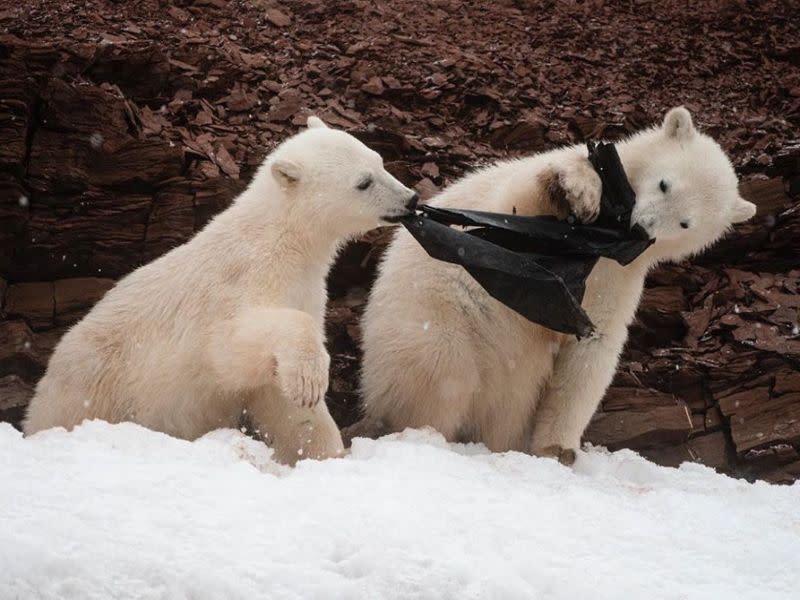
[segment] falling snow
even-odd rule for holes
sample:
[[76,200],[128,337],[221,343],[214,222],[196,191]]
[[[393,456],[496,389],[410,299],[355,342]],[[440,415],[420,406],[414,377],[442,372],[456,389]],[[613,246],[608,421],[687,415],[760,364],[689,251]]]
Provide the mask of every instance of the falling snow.
[[104,141],[103,135],[98,132],[96,132],[91,135],[89,139],[91,146],[95,149],[100,149]]

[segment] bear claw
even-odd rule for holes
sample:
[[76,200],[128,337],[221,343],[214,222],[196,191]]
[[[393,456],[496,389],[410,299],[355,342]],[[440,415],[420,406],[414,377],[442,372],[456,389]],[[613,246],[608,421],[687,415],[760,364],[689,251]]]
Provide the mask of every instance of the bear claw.
[[541,457],[545,457],[556,458],[562,465],[571,466],[575,463],[577,456],[576,450],[569,448],[565,449],[558,445],[551,445],[536,454]]
[[305,357],[294,357],[290,360],[278,361],[277,371],[281,389],[284,395],[288,398],[294,399],[299,406],[307,408],[313,408],[323,401],[328,387],[328,373],[330,358],[326,351],[315,358]]
[[602,188],[602,183],[598,175],[585,158],[581,163],[569,166],[560,170],[558,180],[571,210],[578,220],[583,223],[591,223],[597,219],[600,212]]

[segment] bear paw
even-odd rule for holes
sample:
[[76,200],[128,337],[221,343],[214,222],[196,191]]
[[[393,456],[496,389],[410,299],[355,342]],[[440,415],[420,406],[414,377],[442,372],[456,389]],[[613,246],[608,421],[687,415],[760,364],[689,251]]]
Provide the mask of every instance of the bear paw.
[[601,203],[602,185],[600,178],[587,159],[582,158],[559,169],[558,180],[571,211],[581,223],[591,223],[599,217]]
[[324,349],[314,354],[301,354],[278,357],[276,371],[280,388],[285,397],[296,402],[299,406],[313,408],[324,399],[329,383],[329,376],[330,356]]
[[571,466],[575,463],[577,455],[576,450],[569,448],[566,449],[558,445],[552,445],[546,447],[539,451],[536,451],[535,454],[540,457],[556,458],[560,463],[566,466]]

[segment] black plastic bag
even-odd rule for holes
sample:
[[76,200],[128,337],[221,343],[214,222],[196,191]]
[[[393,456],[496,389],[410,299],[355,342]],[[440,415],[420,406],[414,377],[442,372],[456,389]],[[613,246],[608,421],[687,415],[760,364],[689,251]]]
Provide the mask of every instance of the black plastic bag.
[[[477,211],[441,208],[424,205],[418,208],[423,214],[403,220],[403,224],[432,258],[463,266],[490,295],[533,322],[560,332],[573,334],[580,338],[591,334],[595,328],[581,305],[585,291],[586,280],[599,257],[611,258],[623,265],[629,264],[653,242],[639,225],[630,227],[630,217],[635,201],[635,196],[613,144],[589,142],[589,159],[602,181],[601,212],[596,222],[590,225],[575,224],[548,216],[529,217]],[[470,226],[468,230],[453,229],[451,225]]]

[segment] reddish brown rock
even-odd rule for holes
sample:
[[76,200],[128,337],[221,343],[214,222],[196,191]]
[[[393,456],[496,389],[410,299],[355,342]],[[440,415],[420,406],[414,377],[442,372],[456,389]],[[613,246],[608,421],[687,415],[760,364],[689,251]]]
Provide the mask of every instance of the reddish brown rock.
[[383,94],[384,90],[384,85],[380,77],[372,77],[365,83],[361,87],[362,90],[367,93],[375,96],[379,96]]
[[414,186],[414,188],[418,193],[421,201],[426,201],[436,195],[440,190],[431,180],[426,177],[417,182]]
[[800,479],[800,460],[796,460],[796,461],[767,470],[762,475],[762,477],[769,482],[777,484],[791,484]]
[[719,407],[723,415],[727,417],[747,409],[757,409],[768,401],[769,395],[769,389],[766,387],[759,387],[730,394],[719,399]]
[[796,446],[800,443],[800,393],[789,393],[759,405],[752,405],[740,410],[733,415],[730,420],[731,434],[737,453],[742,454],[750,450],[764,448],[780,444]]
[[420,171],[424,176],[430,179],[438,179],[440,175],[439,167],[433,162],[428,162],[423,164]]
[[271,8],[266,11],[265,16],[269,22],[277,27],[283,28],[289,26],[291,23],[291,18],[286,14],[279,10],[274,8]]
[[652,448],[639,449],[639,453],[644,457],[651,461],[664,466],[677,467],[686,462],[691,462],[695,459],[685,442],[677,445],[662,445]]
[[775,380],[772,392],[777,396],[791,392],[800,392],[800,371],[789,371],[783,370],[776,374]]
[[27,283],[12,284],[8,289],[4,312],[13,317],[23,317],[33,329],[44,329],[54,324],[54,287],[52,282],[33,282]]
[[27,154],[26,138],[29,133],[34,114],[36,99],[34,92],[27,83],[22,72],[6,72],[3,84],[0,88],[0,102],[6,115],[0,128],[0,165],[17,169],[24,161]]
[[520,150],[535,151],[540,151],[546,147],[545,136],[547,132],[547,126],[544,121],[537,120],[535,121],[522,121],[512,124],[502,126],[494,130],[489,138],[489,142],[494,147]]
[[167,188],[159,192],[155,197],[149,217],[145,236],[143,260],[148,262],[190,239],[195,232],[195,214],[194,195],[190,185],[181,185]]
[[624,387],[612,386],[607,391],[602,402],[602,409],[607,412],[622,410],[640,410],[653,407],[666,406],[673,406],[677,403],[675,397],[671,394],[651,389],[640,387]]
[[713,432],[722,428],[722,417],[721,412],[718,407],[712,407],[705,413],[704,420],[704,428],[706,432]]
[[114,280],[97,278],[74,278],[54,281],[55,315],[55,322],[60,325],[68,325],[81,318],[114,285]]
[[680,313],[686,309],[686,302],[683,289],[676,286],[658,286],[660,287],[645,288],[636,318],[636,322],[631,330],[631,336],[637,339],[639,343],[649,345],[663,345],[683,337],[685,330],[684,321]]
[[756,179],[742,182],[739,187],[740,194],[745,198],[757,205],[757,216],[770,215],[775,215],[786,209],[790,202],[785,190],[785,186],[783,178],[779,177],[775,177],[767,179]]
[[692,421],[687,407],[681,403],[671,406],[662,406],[640,411],[626,410],[610,412],[602,412],[595,415],[584,436],[586,440],[594,444],[601,445],[613,450],[624,447],[639,449],[685,441],[692,429]]
[[84,190],[90,187],[121,187],[140,186],[145,183],[150,186],[179,175],[183,166],[183,161],[180,149],[169,145],[161,140],[139,140],[128,138],[113,145],[100,134],[79,132],[67,133],[60,131],[41,129],[34,136],[31,149],[31,166],[29,170],[31,184],[36,190],[54,192]]
[[34,383],[43,374],[51,352],[61,335],[61,330],[55,330],[42,334],[34,333],[23,320],[6,320],[0,322],[0,377],[15,375],[30,383]]
[[723,432],[719,431],[711,433],[693,438],[686,443],[692,456],[692,460],[720,471],[728,471],[730,463],[727,438]]
[[32,397],[34,392],[34,386],[25,382],[18,375],[7,375],[0,378],[0,421],[7,421],[18,427],[24,415],[25,408]]

